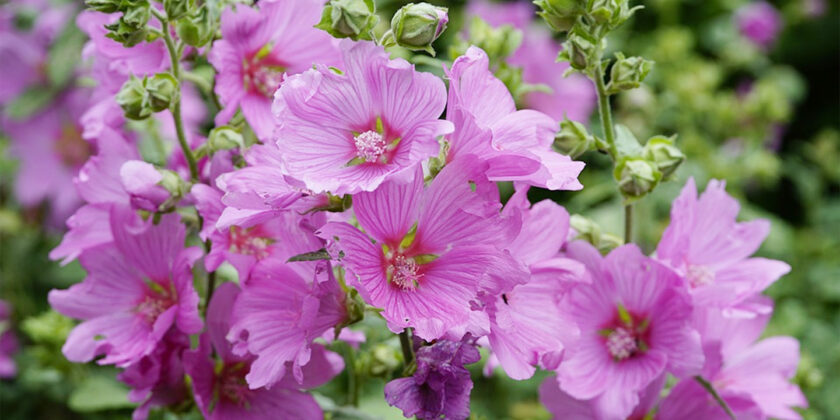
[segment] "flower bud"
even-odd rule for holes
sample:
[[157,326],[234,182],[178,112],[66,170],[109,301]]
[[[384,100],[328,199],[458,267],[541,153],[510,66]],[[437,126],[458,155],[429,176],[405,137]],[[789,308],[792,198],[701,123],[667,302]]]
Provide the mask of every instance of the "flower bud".
[[186,16],[189,12],[193,5],[193,0],[163,0],[164,9],[169,20],[173,21],[178,20]]
[[87,0],[85,3],[88,8],[92,10],[104,13],[115,13],[121,10],[122,3],[121,0]]
[[663,136],[655,136],[648,140],[643,149],[643,157],[650,162],[654,162],[659,170],[662,174],[663,179],[669,178],[676,170],[685,159],[685,155],[674,144],[674,138],[667,138]]
[[148,117],[152,114],[152,110],[149,105],[144,81],[132,75],[123,85],[116,97],[116,101],[124,111],[125,117],[134,120],[142,120]]
[[600,226],[590,219],[578,214],[573,214],[570,218],[570,225],[573,231],[573,238],[575,239],[587,241],[597,247],[601,237],[602,233]]
[[582,13],[584,2],[580,0],[537,0],[533,2],[541,9],[538,13],[552,29],[558,32],[564,32],[569,30],[574,24],[578,16]]
[[375,12],[375,6],[373,0],[331,0],[325,7],[322,14],[321,20],[315,27],[326,31],[335,37],[340,38],[350,38],[354,40],[364,39],[371,40],[370,33],[378,22],[378,17]]
[[161,210],[162,205],[169,200],[172,195],[168,189],[160,184],[164,179],[164,175],[160,172],[152,165],[146,162],[137,160],[132,160],[124,163],[120,169],[120,175],[123,187],[129,193],[132,206],[139,209],[155,212]]
[[150,17],[150,4],[146,1],[141,1],[134,4],[126,10],[120,20],[122,22],[134,28],[140,28],[146,25]]
[[427,3],[409,3],[398,10],[391,20],[391,28],[393,39],[397,45],[413,50],[425,50],[434,56],[434,51],[430,45],[440,36],[445,29],[448,22],[448,9],[431,5]]
[[223,126],[221,127],[217,127],[211,130],[207,144],[212,152],[216,152],[222,150],[229,150],[244,147],[244,140],[241,134],[230,126]]
[[554,146],[556,150],[573,158],[578,157],[585,152],[592,149],[595,144],[595,139],[587,130],[584,125],[578,122],[570,120],[566,118],[560,124],[560,131],[555,135]]
[[196,47],[200,47],[208,43],[214,35],[212,27],[212,18],[206,7],[202,6],[193,17],[179,20],[176,25],[176,30],[178,37],[188,45]]
[[148,93],[149,102],[151,109],[155,112],[159,112],[168,109],[171,103],[178,100],[179,93],[178,82],[170,73],[158,73],[151,78],[145,81],[145,86]]
[[559,58],[568,61],[573,68],[579,70],[584,70],[588,68],[591,63],[596,46],[586,39],[576,34],[570,34],[566,42],[563,43],[563,51],[561,51]]
[[655,164],[641,158],[627,157],[621,159],[615,169],[614,174],[615,178],[618,182],[619,188],[626,199],[631,200],[640,198],[653,190],[661,179],[662,175]]
[[653,65],[653,62],[640,57],[629,57],[625,58],[622,53],[616,53],[617,61],[612,65],[610,81],[607,89],[609,93],[617,93],[621,91],[634,89],[639,87],[650,71]]
[[148,31],[144,24],[138,27],[124,23],[122,18],[114,23],[104,27],[110,31],[105,36],[127,47],[132,47],[144,41],[145,41]]

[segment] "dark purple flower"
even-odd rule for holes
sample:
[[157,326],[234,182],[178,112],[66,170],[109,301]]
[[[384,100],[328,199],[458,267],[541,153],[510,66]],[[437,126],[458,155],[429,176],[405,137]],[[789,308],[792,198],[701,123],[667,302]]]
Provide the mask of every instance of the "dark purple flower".
[[416,350],[417,369],[413,376],[393,380],[385,386],[385,398],[388,403],[401,409],[406,417],[415,416],[420,419],[466,419],[469,415],[469,396],[473,385],[469,372],[463,365],[474,363],[480,359],[480,355],[471,336],[465,336],[460,342],[445,340],[438,341],[431,345],[420,347]]

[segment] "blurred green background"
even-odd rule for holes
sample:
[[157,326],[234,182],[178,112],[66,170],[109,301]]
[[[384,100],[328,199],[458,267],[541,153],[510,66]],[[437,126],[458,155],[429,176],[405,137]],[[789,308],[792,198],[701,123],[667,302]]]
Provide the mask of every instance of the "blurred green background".
[[[811,13],[815,0],[773,0],[785,23],[776,44],[766,52],[748,43],[733,25],[733,13],[748,1],[738,0],[649,0],[642,11],[610,39],[610,48],[657,61],[644,87],[621,95],[614,101],[617,122],[627,125],[643,140],[655,134],[678,134],[677,144],[689,158],[672,182],[663,184],[636,206],[636,237],[646,251],[652,251],[668,221],[669,204],[689,176],[694,176],[702,187],[709,178],[727,179],[728,191],[742,201],[742,218],[770,218],[774,229],[759,254],[791,263],[792,272],[768,289],[777,306],[766,335],[792,335],[800,340],[802,359],[795,380],[808,397],[811,407],[803,412],[805,419],[840,419],[840,285],[840,6],[836,0],[825,0],[822,14]],[[90,365],[75,365],[65,361],[59,350],[73,322],[49,310],[45,295],[51,288],[64,288],[85,276],[77,262],[61,268],[46,255],[60,240],[60,232],[43,228],[47,208],[20,208],[11,191],[17,163],[8,154],[9,140],[0,134],[0,298],[10,303],[13,310],[10,322],[0,328],[12,328],[20,343],[17,378],[0,380],[0,412],[4,419],[127,418],[133,406],[125,398],[127,389],[115,380],[115,369]],[[606,232],[620,235],[623,219],[608,160],[590,152],[582,158],[589,164],[580,178],[586,188],[580,192],[531,191],[532,201],[550,197],[599,223]],[[498,372],[489,378],[481,375],[481,366],[474,366],[473,412],[478,418],[548,418],[537,402],[536,388],[545,374],[526,382],[511,381]],[[383,404],[380,381],[371,381],[362,390],[361,411],[391,417],[397,413]],[[458,39],[465,2],[435,2],[450,7],[451,27],[435,47],[442,52]],[[378,1],[384,17],[406,2]],[[153,412],[152,418],[186,417]],[[322,393],[342,392],[329,386]]]

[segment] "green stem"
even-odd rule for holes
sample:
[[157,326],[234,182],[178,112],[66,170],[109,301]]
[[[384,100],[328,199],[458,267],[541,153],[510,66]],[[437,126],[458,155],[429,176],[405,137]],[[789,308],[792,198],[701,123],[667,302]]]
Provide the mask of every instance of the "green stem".
[[614,126],[612,120],[611,109],[608,95],[604,81],[604,76],[602,72],[602,68],[600,63],[596,63],[595,71],[593,71],[592,78],[596,86],[597,90],[600,120],[605,138],[609,148],[609,152],[614,161],[618,158],[617,150],[615,141]]
[[357,408],[359,399],[359,378],[355,364],[355,352],[352,346],[345,343],[346,347],[347,370],[348,378],[347,403]]
[[624,243],[632,243],[632,226],[633,212],[633,208],[632,204],[627,204],[624,208],[625,212],[624,227]]
[[404,358],[404,365],[409,366],[414,360],[414,353],[412,341],[410,335],[409,329],[407,327],[399,334],[401,347]]
[[694,379],[711,395],[722,408],[731,420],[736,420],[736,417],[727,404],[717,392],[714,388],[712,384],[700,376],[694,376]]
[[[191,179],[194,182],[198,181],[198,171],[195,157],[187,142],[183,126],[181,111],[180,95],[172,102],[171,109],[175,126],[177,138],[189,166]],[[176,46],[172,38],[169,28],[169,22],[167,18],[159,12],[155,10],[154,15],[161,21],[163,37],[170,56],[171,66],[171,72],[173,76],[180,84],[181,80],[180,63],[180,56],[181,48]]]

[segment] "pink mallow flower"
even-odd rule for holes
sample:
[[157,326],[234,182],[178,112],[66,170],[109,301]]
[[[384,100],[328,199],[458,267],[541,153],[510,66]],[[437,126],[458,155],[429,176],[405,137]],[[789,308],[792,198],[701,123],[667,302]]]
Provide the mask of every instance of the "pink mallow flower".
[[432,74],[416,72],[413,65],[402,59],[390,60],[383,48],[372,43],[343,40],[340,44],[345,66],[341,71],[323,65],[288,78],[276,93],[273,111],[278,125],[275,137],[282,161],[280,168],[285,174],[300,179],[308,189],[318,193],[327,191],[339,195],[373,190],[389,177],[400,173],[409,179],[415,164],[439,153],[438,136],[453,132],[452,124],[438,119],[446,106],[446,92],[442,80]]
[[569,228],[569,214],[564,208],[550,200],[545,200],[530,207],[527,198],[528,187],[519,190],[507,203],[503,214],[521,212],[522,226],[518,235],[507,247],[513,256],[527,266],[530,272],[530,277],[527,283],[515,286],[510,292],[485,298],[484,310],[489,315],[489,328],[488,341],[494,355],[509,377],[520,380],[533,376],[538,363],[549,369],[554,369],[562,356],[564,344],[577,338],[578,328],[562,316],[559,303],[565,293],[576,283],[583,280],[585,268],[579,262],[560,256],[559,252],[565,243]]
[[[793,337],[771,337],[756,341],[769,320],[769,314],[763,314],[752,318],[730,317],[718,309],[713,308],[697,312],[695,322],[703,338],[706,361],[701,375],[708,380],[734,413],[738,419],[802,419],[793,407],[807,407],[807,401],[798,387],[790,382],[795,373],[799,360],[799,344]],[[697,382],[689,378],[678,383],[662,403],[657,418],[693,420],[727,418],[725,412],[708,392]]]
[[[599,410],[597,397],[589,400],[578,400],[561,390],[555,377],[549,377],[544,380],[539,389],[539,397],[540,401],[552,415],[553,420],[650,420],[649,414],[659,401],[659,396],[665,383],[666,375],[662,374],[654,380],[638,394],[638,403],[629,416],[613,416],[605,415]],[[680,417],[675,417],[670,420],[681,419]]]
[[[311,357],[307,364],[301,368],[302,382],[297,382],[288,372],[280,382],[269,388],[250,389],[246,381],[246,376],[254,367],[255,357],[249,354],[237,355],[232,351],[232,347],[225,337],[229,330],[236,299],[242,294],[234,283],[224,283],[216,289],[208,306],[207,317],[207,330],[200,338],[198,349],[187,351],[184,357],[184,365],[191,378],[196,402],[204,417],[211,420],[256,419],[265,419],[269,418],[310,420],[323,419],[323,413],[313,397],[300,390],[318,387],[327,382],[344,369],[344,363],[340,356],[324,349],[322,345],[313,345]],[[212,356],[214,352],[220,360],[216,362]]]
[[665,231],[657,248],[656,258],[675,269],[683,278],[695,305],[737,309],[745,300],[762,291],[791,269],[786,263],[762,258],[749,258],[758,248],[769,232],[770,224],[765,219],[739,223],[736,219],[739,209],[739,203],[725,192],[725,183],[714,180],[710,181],[704,193],[698,198],[694,180],[689,179],[678,198],[674,201],[671,211],[671,222]]
[[[482,290],[508,288],[527,279],[527,274],[509,254],[497,248],[496,244],[504,244],[506,227],[499,216],[498,201],[487,200],[480,194],[483,189],[496,186],[484,180],[472,183],[476,190],[472,191],[470,181],[475,179],[460,164],[446,166],[428,187],[424,189],[422,170],[417,166],[414,179],[406,183],[390,179],[372,193],[361,193],[354,196],[354,211],[361,227],[368,235],[347,223],[327,223],[318,234],[331,242],[327,249],[348,271],[348,284],[355,286],[366,302],[380,308],[390,330],[395,333],[412,326],[416,335],[429,341],[439,338],[450,329],[467,323],[471,309],[471,302]],[[494,279],[487,278],[491,272],[512,285],[497,285]]]
[[227,9],[222,13],[221,22],[222,39],[213,44],[209,59],[218,72],[215,88],[224,108],[216,117],[217,126],[225,124],[240,107],[245,118],[260,140],[267,141],[275,128],[271,112],[271,104],[274,93],[289,74],[296,74],[311,68],[313,64],[339,65],[339,55],[333,38],[323,31],[314,28],[320,19],[323,3],[316,0],[269,0],[259,2],[259,10],[242,4],[236,6],[235,10]]
[[324,262],[314,263],[296,262],[288,263],[272,258],[262,261],[253,268],[250,278],[236,301],[231,318],[231,327],[227,337],[234,344],[233,353],[242,356],[249,354],[255,357],[245,378],[250,389],[272,386],[286,377],[290,370],[293,378],[299,382],[305,380],[303,367],[314,357],[314,340],[346,320],[345,296],[333,275],[331,267]]
[[177,214],[164,215],[158,224],[141,220],[131,209],[115,206],[111,209],[110,220],[113,242],[89,249],[80,256],[81,265],[89,272],[86,280],[66,290],[52,290],[49,295],[49,301],[53,308],[64,315],[83,320],[70,334],[62,350],[66,357],[73,362],[88,362],[101,355],[105,356],[98,363],[127,366],[152,353],[170,329],[174,328],[186,334],[193,334],[200,331],[202,324],[198,311],[198,296],[193,287],[192,265],[203,253],[196,247],[184,249],[185,230]]
[[584,162],[577,162],[552,150],[554,135],[558,128],[556,121],[547,115],[533,110],[517,110],[513,98],[505,85],[488,70],[488,57],[482,49],[473,46],[468,49],[465,55],[456,59],[447,75],[450,80],[447,119],[453,122],[456,128],[455,132],[447,137],[449,147],[447,163],[468,155],[474,155],[488,163],[487,176],[491,181],[517,181],[552,190],[577,190],[583,188],[577,178],[584,166]]
[[783,24],[782,18],[779,12],[774,6],[767,2],[763,1],[755,1],[741,7],[735,14],[735,18],[738,29],[742,35],[761,48],[768,49],[773,45]]
[[323,248],[323,241],[314,234],[316,228],[324,224],[323,212],[304,216],[292,211],[281,212],[270,219],[247,227],[233,226],[221,229],[215,226],[225,207],[221,200],[223,194],[218,190],[204,184],[195,184],[191,192],[196,201],[196,206],[204,221],[201,237],[212,242],[212,247],[205,260],[205,266],[208,271],[215,271],[225,260],[235,267],[239,275],[240,283],[246,283],[252,269],[258,262],[267,258],[275,258],[283,262],[293,256]]
[[135,408],[131,420],[146,420],[151,408],[173,405],[183,402],[189,398],[189,394],[184,377],[184,367],[182,363],[182,354],[190,348],[190,337],[175,329],[170,329],[154,350],[153,352],[128,367],[116,377],[132,388],[128,395],[129,401],[140,404]]
[[604,258],[588,243],[576,240],[567,246],[569,256],[584,263],[592,284],[578,284],[566,296],[561,305],[569,318],[579,326],[581,333],[579,340],[568,347],[564,359],[557,370],[560,388],[575,399],[593,399],[598,413],[605,418],[626,418],[639,403],[639,393],[666,371],[680,377],[699,372],[703,362],[699,335],[690,325],[692,307],[681,286],[679,277],[666,267],[644,256],[635,245],[625,245],[617,248]]

